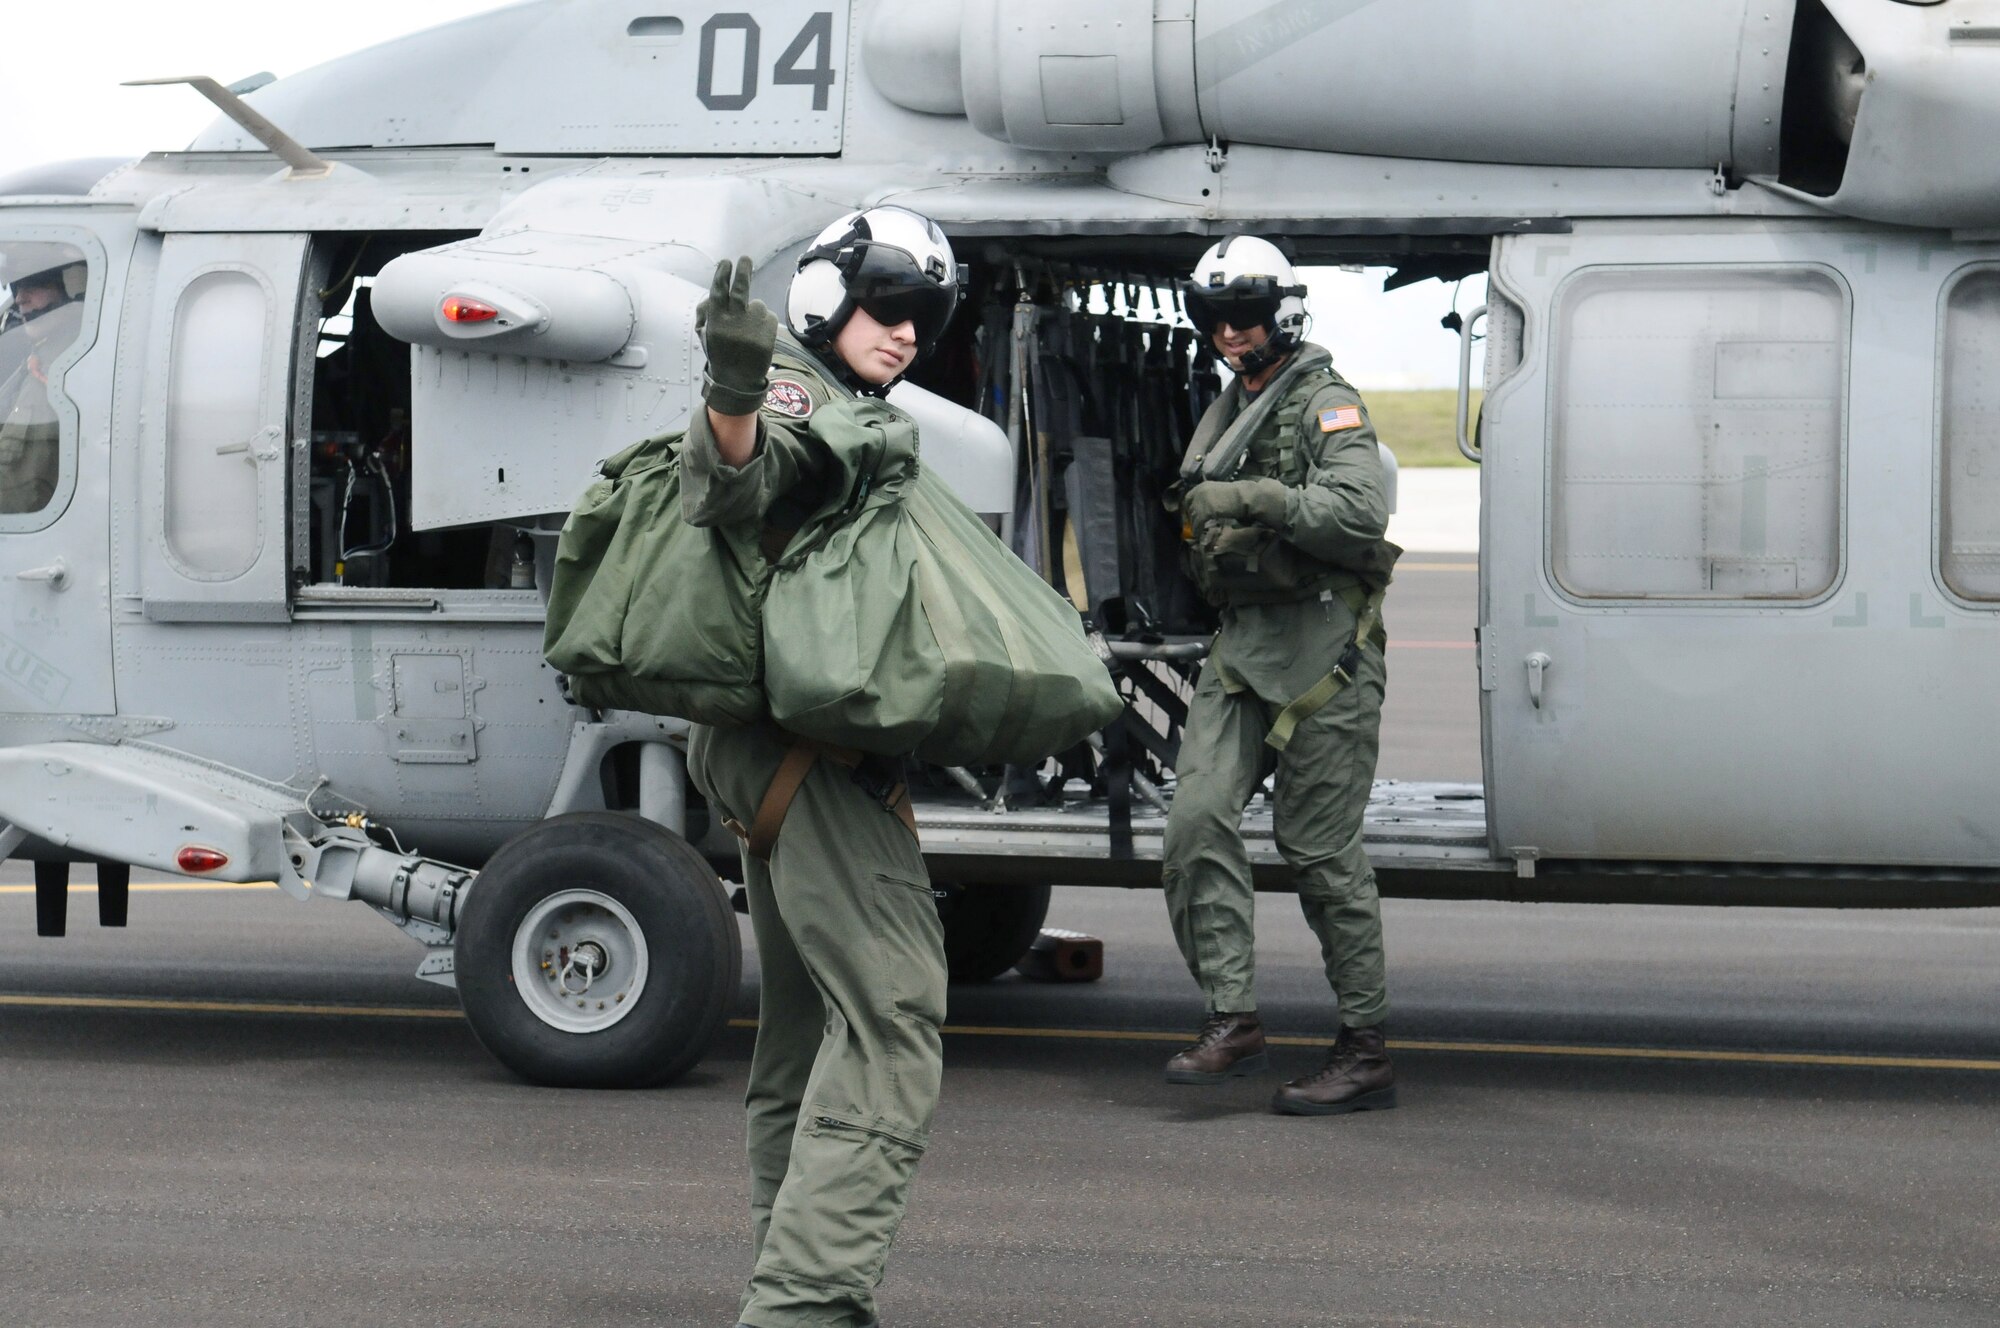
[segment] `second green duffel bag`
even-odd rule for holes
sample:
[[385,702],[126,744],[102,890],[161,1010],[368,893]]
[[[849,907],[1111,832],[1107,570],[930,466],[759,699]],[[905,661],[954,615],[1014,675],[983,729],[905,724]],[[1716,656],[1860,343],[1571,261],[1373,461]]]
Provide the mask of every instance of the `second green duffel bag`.
[[944,483],[918,465],[914,424],[885,402],[863,399],[822,408],[812,425],[846,480],[833,488],[849,500],[819,531],[806,530],[776,566],[763,603],[765,687],[773,721],[789,731],[828,743],[948,765],[1032,763],[1069,748],[1116,719],[1124,705],[1103,662],[1087,640],[1077,611],[1010,551]]

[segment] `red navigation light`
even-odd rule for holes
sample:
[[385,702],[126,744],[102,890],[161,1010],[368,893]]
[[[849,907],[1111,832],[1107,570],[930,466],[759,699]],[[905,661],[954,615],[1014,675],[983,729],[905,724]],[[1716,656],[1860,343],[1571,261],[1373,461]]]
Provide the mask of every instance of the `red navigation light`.
[[476,323],[493,321],[499,317],[499,310],[492,305],[460,295],[451,295],[444,299],[441,306],[442,317],[447,321],[454,323]]
[[216,849],[195,845],[189,845],[181,848],[176,855],[176,865],[182,872],[193,875],[212,872],[228,865],[229,859],[226,854]]

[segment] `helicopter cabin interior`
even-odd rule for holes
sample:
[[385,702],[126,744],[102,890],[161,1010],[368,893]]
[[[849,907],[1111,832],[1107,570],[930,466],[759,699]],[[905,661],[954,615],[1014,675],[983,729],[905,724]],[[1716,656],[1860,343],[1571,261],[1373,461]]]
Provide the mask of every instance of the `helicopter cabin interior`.
[[[1121,644],[1132,717],[1095,768],[1010,773],[1009,796],[1015,803],[1059,800],[1066,778],[1081,775],[1100,793],[1125,770],[1157,783],[1171,771],[1201,643],[1216,621],[1183,572],[1177,535],[1159,504],[1198,416],[1219,389],[1223,371],[1182,314],[1174,287],[1208,241],[1193,235],[1143,239],[976,239],[960,243],[964,297],[936,349],[911,374],[911,384],[987,418],[1010,447],[1011,492],[977,502],[1004,539]],[[375,280],[394,259],[436,245],[438,236],[372,235],[321,238],[311,270],[329,273],[305,301],[320,308],[313,375],[311,467],[294,507],[307,521],[298,604],[396,611],[396,591],[497,593],[534,587],[536,551],[546,560],[561,515],[418,530],[413,519],[424,460],[412,451],[412,372],[445,372],[386,330],[374,314]],[[1434,278],[1452,282],[1483,270],[1490,242],[1484,237],[1369,237],[1287,239],[1302,262],[1373,263],[1396,285]],[[488,453],[464,465],[454,501],[469,493],[473,465],[490,489],[509,484],[510,456]],[[595,431],[600,456],[623,446],[632,436]],[[511,374],[503,359],[467,372]],[[588,464],[556,481],[575,488]],[[941,791],[960,788],[941,773],[930,782]]]
[[[1213,618],[1181,578],[1174,544],[1158,541],[1151,516],[1198,413],[1219,382],[1216,361],[1180,313],[1173,287],[1207,241],[1190,235],[1141,244],[979,240],[961,246],[965,296],[934,353],[912,371],[910,382],[1007,427],[1039,434],[1034,445],[1017,440],[1018,490],[1013,510],[996,514],[1016,549],[1087,609],[1101,607],[1114,631],[1146,623],[1175,633],[1212,630]],[[308,268],[306,299],[314,349],[310,382],[311,452],[294,501],[302,520],[294,577],[311,599],[336,602],[338,589],[500,589],[533,587],[532,541],[510,522],[471,522],[423,530],[413,518],[411,348],[384,329],[373,313],[374,278],[394,259],[466,237],[403,233],[318,236]],[[1391,248],[1311,241],[1293,245],[1302,261],[1390,264],[1393,285],[1433,276],[1453,281],[1484,269],[1486,239],[1459,237]],[[1015,359],[1016,323],[1027,344]],[[629,440],[611,433],[606,453]]]

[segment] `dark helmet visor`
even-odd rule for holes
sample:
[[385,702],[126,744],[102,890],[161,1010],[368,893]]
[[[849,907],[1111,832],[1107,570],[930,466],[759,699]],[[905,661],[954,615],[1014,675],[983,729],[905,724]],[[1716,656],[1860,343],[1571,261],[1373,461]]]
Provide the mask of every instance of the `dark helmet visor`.
[[1282,300],[1292,296],[1305,296],[1306,288],[1302,285],[1284,286],[1273,276],[1240,276],[1225,285],[1205,284],[1190,280],[1182,283],[1181,288],[1190,320],[1203,335],[1213,335],[1217,323],[1226,323],[1239,328],[1274,325]]
[[851,268],[844,273],[848,296],[855,306],[886,327],[894,327],[905,321],[912,321],[919,345],[928,349],[943,332],[957,306],[958,290],[953,274],[941,263],[933,262],[931,271],[920,270],[913,258],[903,250],[886,245],[861,242]]
[[1240,297],[1232,293],[1217,294],[1188,282],[1183,289],[1189,319],[1204,336],[1213,335],[1218,325],[1224,323],[1239,328],[1267,326],[1275,321],[1280,303],[1279,297]]

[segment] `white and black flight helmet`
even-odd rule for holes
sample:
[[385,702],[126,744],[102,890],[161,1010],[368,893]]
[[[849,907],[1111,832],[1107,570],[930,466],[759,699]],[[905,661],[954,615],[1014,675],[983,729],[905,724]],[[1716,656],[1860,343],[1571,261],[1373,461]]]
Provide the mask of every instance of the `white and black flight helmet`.
[[1269,336],[1265,344],[1242,358],[1242,372],[1255,373],[1289,355],[1303,341],[1309,319],[1305,301],[1307,292],[1289,261],[1273,243],[1255,236],[1229,236],[1213,246],[1201,257],[1182,289],[1190,320],[1205,338],[1211,337],[1220,322],[1239,328],[1262,326]]
[[[0,249],[0,281],[8,288],[0,316],[0,331],[45,318],[50,329],[59,324],[80,324],[80,309],[69,308],[66,314],[58,312],[83,301],[87,286],[88,265],[72,246],[51,242],[17,242]],[[53,290],[58,297],[29,316],[19,309],[18,291],[37,286]]]
[[958,268],[948,240],[934,221],[902,207],[882,206],[848,214],[825,228],[801,256],[789,290],[787,313],[790,327],[802,344],[819,351],[829,347],[858,307],[887,327],[909,320],[914,324],[919,358],[928,353],[950,320],[959,296]]

